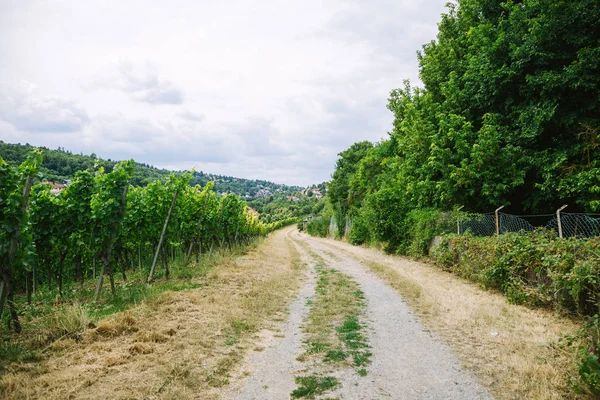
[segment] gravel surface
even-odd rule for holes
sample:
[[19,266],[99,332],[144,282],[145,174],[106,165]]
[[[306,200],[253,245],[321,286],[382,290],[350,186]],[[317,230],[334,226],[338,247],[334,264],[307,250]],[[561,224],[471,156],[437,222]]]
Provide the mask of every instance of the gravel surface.
[[[307,250],[296,244],[303,241],[314,253],[319,255],[328,262],[328,266],[348,275],[358,282],[367,300],[367,313],[368,337],[373,355],[367,376],[361,378],[352,370],[333,371],[330,375],[336,376],[342,383],[341,388],[322,397],[325,398],[354,399],[442,399],[446,400],[483,399],[493,398],[461,364],[446,345],[435,335],[426,331],[397,292],[371,273],[356,259],[321,240],[293,231],[290,237],[305,260],[309,257]],[[314,276],[311,272],[309,283],[304,286],[298,298],[291,306],[289,320],[281,327],[285,337],[276,341],[264,352],[251,357],[250,363],[255,371],[236,399],[290,399],[290,392],[295,388],[293,374],[304,367],[295,358],[302,350],[301,324],[308,311],[306,301],[314,292]]]
[[[253,354],[249,359],[247,367],[253,372],[241,390],[234,398],[240,400],[252,400],[256,399],[273,400],[288,399],[291,392],[297,387],[293,379],[304,366],[296,358],[302,351],[302,337],[301,326],[309,311],[307,300],[313,296],[314,292],[316,279],[313,271],[309,271],[306,282],[300,291],[297,297],[289,307],[289,318],[280,326],[282,338],[274,337],[265,345],[269,346],[262,352]],[[298,245],[294,243],[295,247],[300,251]],[[304,257],[302,262],[309,262]]]

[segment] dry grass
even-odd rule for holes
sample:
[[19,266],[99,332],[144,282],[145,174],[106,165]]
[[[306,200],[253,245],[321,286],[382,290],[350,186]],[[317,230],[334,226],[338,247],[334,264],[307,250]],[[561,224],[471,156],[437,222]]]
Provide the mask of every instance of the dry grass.
[[500,294],[483,290],[478,286],[428,264],[393,256],[388,256],[376,250],[361,248],[329,240],[328,244],[352,254],[398,291],[417,313],[423,324],[441,336],[456,352],[464,364],[475,372],[483,383],[490,387],[494,395],[503,399],[554,399],[579,398],[569,388],[568,380],[577,371],[572,354],[558,347],[558,341],[560,334],[571,334],[579,328],[577,323],[544,310],[534,310],[508,303]]
[[79,338],[79,335],[91,326],[92,320],[86,308],[79,303],[73,303],[62,307],[55,312],[42,318],[36,322],[36,326],[38,334],[43,342],[49,342],[66,337]]
[[80,343],[73,343],[65,350],[51,350],[39,368],[4,375],[0,380],[0,398],[22,399],[31,398],[58,399],[74,398],[97,399],[129,399],[133,398],[156,399],[218,399],[223,386],[244,376],[240,366],[248,352],[257,347],[257,331],[271,326],[273,320],[279,317],[299,287],[302,273],[296,254],[285,238],[285,231],[278,231],[250,253],[238,259],[224,257],[218,265],[202,279],[203,287],[186,291],[165,293],[156,300],[143,303],[106,321],[100,321],[96,329],[87,330]]
[[138,328],[136,326],[136,320],[129,312],[125,312],[116,315],[115,317],[104,320],[100,322],[94,332],[89,334],[92,338],[95,335],[105,337],[116,337],[126,333],[137,332]]

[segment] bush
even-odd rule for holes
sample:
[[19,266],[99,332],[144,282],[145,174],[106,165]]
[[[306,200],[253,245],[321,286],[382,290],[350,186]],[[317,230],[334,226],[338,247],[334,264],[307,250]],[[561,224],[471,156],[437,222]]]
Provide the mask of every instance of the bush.
[[600,353],[600,316],[597,314],[585,322],[583,328],[573,336],[563,338],[567,345],[575,347],[577,351],[579,381],[574,383],[574,389],[580,392],[588,391],[598,397],[600,396],[600,365],[598,356]]
[[579,362],[579,381],[575,387],[582,390],[586,389],[596,395],[600,395],[600,320],[598,316],[600,301],[600,238],[584,239],[580,238],[558,239],[553,231],[540,230],[533,232],[507,233],[498,237],[446,236],[433,253],[435,260],[440,264],[461,276],[480,283],[486,287],[498,289],[505,294],[510,302],[532,306],[550,307],[589,319],[577,335],[567,339],[567,343],[577,347]]
[[592,316],[597,313],[600,299],[600,238],[585,239],[575,238],[557,240],[554,231],[539,230],[534,232],[507,233],[498,237],[446,236],[432,255],[437,263],[465,278],[481,283],[484,287],[497,289],[504,293],[511,302],[524,305],[552,307],[582,316]]
[[352,227],[350,231],[348,239],[351,244],[358,245],[371,242],[373,238],[370,228],[371,228],[371,224],[372,218],[369,214],[369,210],[366,206],[360,209],[359,214],[352,219]]
[[330,223],[330,219],[320,218],[315,218],[308,223],[307,228],[307,233],[313,236],[326,237],[328,233]]
[[417,209],[407,213],[403,223],[404,227],[403,233],[399,240],[399,245],[397,251],[399,254],[408,255],[415,257],[419,257],[428,255],[433,238],[454,231],[456,220],[451,214],[435,209]]

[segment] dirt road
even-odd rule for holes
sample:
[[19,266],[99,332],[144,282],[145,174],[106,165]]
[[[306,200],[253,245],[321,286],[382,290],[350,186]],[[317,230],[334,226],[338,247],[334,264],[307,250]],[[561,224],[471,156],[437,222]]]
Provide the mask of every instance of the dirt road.
[[[289,320],[281,327],[285,337],[275,342],[263,352],[250,358],[248,368],[253,371],[247,380],[246,384],[234,398],[239,399],[288,399],[294,386],[294,377],[307,375],[307,370],[316,372],[319,377],[327,376],[334,378],[339,384],[327,391],[309,393],[320,398],[364,399],[492,399],[484,387],[480,385],[471,373],[464,369],[448,347],[435,335],[427,331],[415,318],[412,312],[397,292],[372,273],[352,255],[330,244],[326,241],[301,234],[296,231],[288,231],[288,238],[302,255],[302,260],[310,266],[309,271],[311,278],[306,283],[299,297],[289,309]],[[307,301],[314,293],[314,271],[317,258],[323,262],[328,270],[334,270],[353,279],[364,293],[366,308],[361,323],[365,327],[366,339],[372,355],[364,377],[355,372],[351,365],[338,365],[315,361],[304,365],[296,359],[299,355],[302,341],[301,320],[305,319],[308,312]]]

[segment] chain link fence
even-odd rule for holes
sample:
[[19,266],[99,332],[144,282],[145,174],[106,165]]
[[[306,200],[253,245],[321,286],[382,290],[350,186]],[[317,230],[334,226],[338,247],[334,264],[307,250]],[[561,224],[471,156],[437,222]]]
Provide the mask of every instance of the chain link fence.
[[562,212],[551,214],[527,215],[513,215],[500,212],[480,214],[458,212],[458,234],[470,234],[476,236],[492,236],[498,234],[511,232],[532,231],[538,228],[543,228],[556,231],[559,236],[564,238],[573,237],[579,237],[583,238],[600,236],[600,214],[572,213],[566,213]]
[[328,233],[328,237],[335,238],[336,238],[338,230],[337,222],[335,217],[331,217],[330,222]]
[[[600,215],[577,213],[560,213],[560,220],[563,236],[564,237],[589,237],[600,236]],[[555,216],[546,226],[547,229],[552,229],[558,232],[559,228],[559,219]]]

